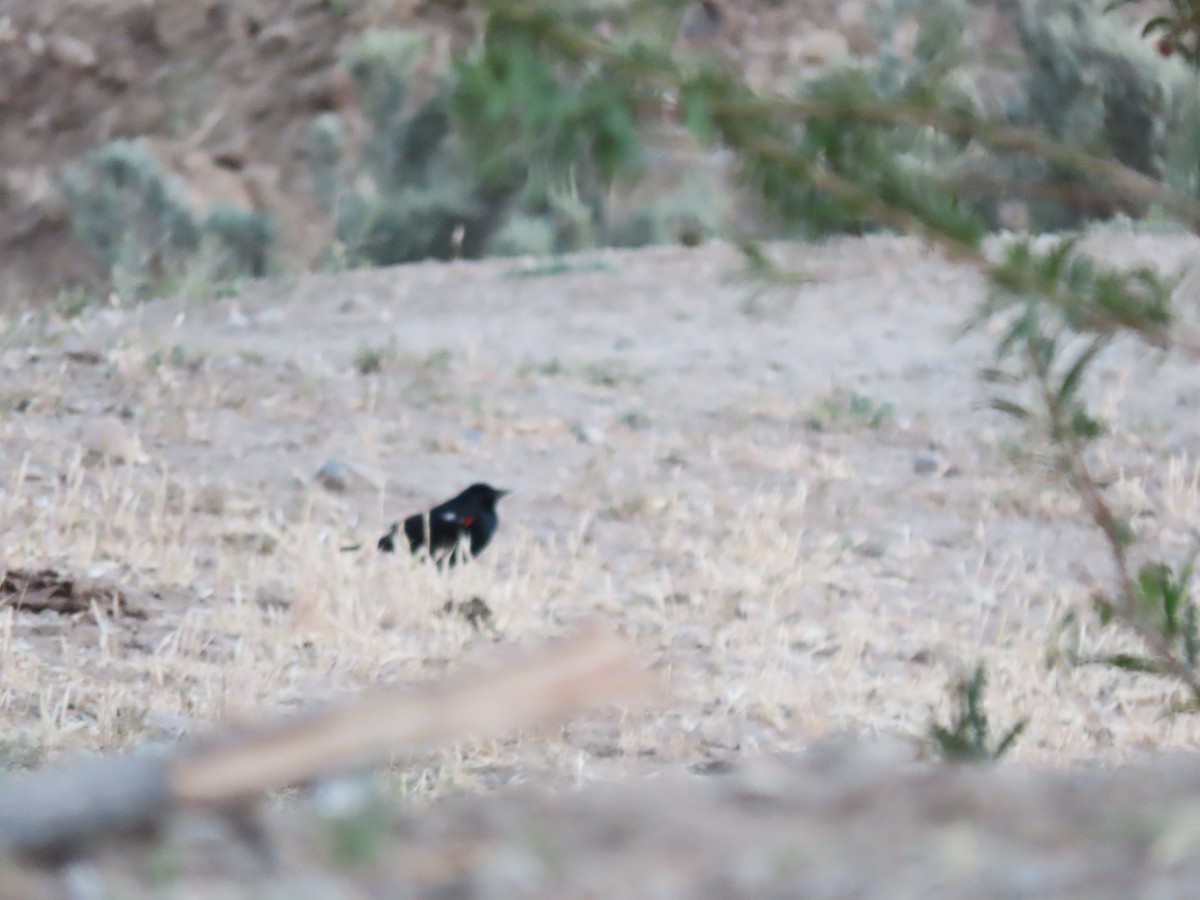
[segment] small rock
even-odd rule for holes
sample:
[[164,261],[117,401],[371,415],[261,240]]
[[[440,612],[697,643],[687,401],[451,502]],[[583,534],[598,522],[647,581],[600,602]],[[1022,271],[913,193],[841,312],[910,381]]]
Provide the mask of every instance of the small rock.
[[87,568],[84,573],[87,578],[95,580],[103,579],[113,574],[117,570],[117,565],[111,561],[103,561],[92,565]]
[[878,541],[868,539],[855,546],[854,551],[860,556],[871,559],[878,559],[883,557],[886,553],[886,549],[882,543]]
[[348,478],[349,470],[343,462],[337,459],[331,459],[322,465],[313,478],[328,491],[335,493],[344,493],[348,486]]
[[276,55],[284,52],[296,44],[298,37],[295,24],[290,21],[282,21],[262,29],[255,38],[261,52],[268,55]]
[[59,33],[51,35],[47,42],[50,55],[58,64],[85,71],[94,70],[98,64],[98,57],[96,51],[89,45],[83,41],[68,35]]
[[325,462],[314,476],[314,480],[327,490],[336,493],[342,493],[349,489],[354,482],[360,485],[378,489],[382,486],[379,479],[355,465],[336,458],[332,458]]
[[942,464],[939,455],[932,451],[925,451],[918,454],[914,460],[914,473],[923,475],[936,473]]
[[572,430],[579,443],[590,445],[599,445],[604,443],[605,439],[605,434],[603,430],[597,426],[588,424],[576,425],[576,427]]
[[787,46],[787,53],[791,60],[812,66],[824,67],[845,60],[850,54],[848,43],[842,34],[833,29],[816,29],[790,41]]

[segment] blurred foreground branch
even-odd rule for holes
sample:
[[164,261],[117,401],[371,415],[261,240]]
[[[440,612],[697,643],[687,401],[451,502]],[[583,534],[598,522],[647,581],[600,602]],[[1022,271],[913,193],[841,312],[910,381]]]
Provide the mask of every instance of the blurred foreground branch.
[[325,775],[379,763],[393,753],[461,739],[483,738],[560,720],[573,713],[614,703],[649,699],[658,692],[658,680],[638,664],[623,642],[594,629],[509,664],[452,680],[417,693],[386,689],[337,707],[263,725],[238,734],[229,734],[165,755],[91,759],[60,769],[0,779],[0,858],[12,852],[42,860],[63,860],[84,852],[101,839],[153,832],[179,809],[237,810],[244,803],[271,791],[308,782]]

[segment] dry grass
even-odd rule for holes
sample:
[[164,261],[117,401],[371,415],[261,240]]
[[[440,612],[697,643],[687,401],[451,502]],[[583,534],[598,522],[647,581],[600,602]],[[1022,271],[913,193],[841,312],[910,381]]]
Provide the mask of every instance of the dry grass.
[[[741,292],[721,281],[732,257],[722,248],[609,255],[614,271],[505,281],[510,264],[427,266],[268,285],[211,305],[175,302],[5,323],[0,394],[0,542],[7,565],[52,565],[130,586],[149,619],[63,618],[0,609],[0,755],[27,764],[73,749],[117,749],[382,683],[419,681],[459,667],[492,641],[531,643],[597,613],[634,637],[672,681],[675,702],[663,711],[582,720],[552,734],[528,734],[407,761],[393,772],[397,790],[414,797],[538,776],[569,783],[804,744],[829,731],[914,735],[946,700],[945,685],[961,666],[983,657],[991,671],[990,709],[997,723],[1033,716],[1015,758],[1054,765],[1196,743],[1198,719],[1162,717],[1166,685],[1098,670],[1048,671],[1043,663],[1053,621],[1087,594],[1077,572],[1107,576],[1100,543],[1079,525],[1073,498],[1044,478],[1035,455],[1011,458],[1023,435],[986,411],[972,371],[987,358],[984,339],[951,343],[950,330],[969,312],[979,285],[904,241],[877,239],[798,250],[813,278],[787,312],[763,319],[740,313]],[[1200,440],[1173,405],[1188,390],[1186,369],[1148,369],[1130,355],[1102,385],[1119,427],[1109,451],[1117,498],[1142,509],[1146,536],[1178,550],[1187,546],[1200,502]],[[446,574],[401,558],[337,551],[479,478],[517,491],[501,505],[501,535],[477,564]],[[877,421],[851,415],[814,430],[811,412],[829,398],[861,395],[891,411]],[[327,493],[310,477],[331,456],[378,475],[383,490],[355,481],[344,495]],[[1126,253],[1177,262],[1195,249],[1186,239],[1106,236]],[[496,635],[440,611],[446,600],[483,596],[495,614]],[[388,346],[387,364],[362,374],[363,346]],[[913,460],[936,443],[938,471],[918,474]]]

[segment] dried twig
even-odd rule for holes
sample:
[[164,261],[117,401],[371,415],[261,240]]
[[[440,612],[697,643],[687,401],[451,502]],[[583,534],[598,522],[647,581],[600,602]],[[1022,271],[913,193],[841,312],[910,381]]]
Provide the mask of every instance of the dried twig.
[[75,578],[49,568],[34,570],[0,568],[0,607],[9,605],[31,612],[53,612],[64,615],[73,615],[91,611],[94,605],[105,611],[141,619],[146,617],[146,612],[130,603],[126,592],[112,584]]

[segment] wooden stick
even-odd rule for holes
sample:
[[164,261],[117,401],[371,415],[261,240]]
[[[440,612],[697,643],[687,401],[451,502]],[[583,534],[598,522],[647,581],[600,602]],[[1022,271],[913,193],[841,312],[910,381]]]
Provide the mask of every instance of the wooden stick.
[[623,646],[610,636],[595,631],[530,656],[526,660],[491,673],[476,675],[418,694],[383,691],[342,707],[267,727],[224,746],[177,758],[171,770],[171,794],[185,805],[224,805],[252,795],[301,783],[334,768],[351,768],[370,764],[396,747],[411,748],[469,737],[481,738],[536,725],[646,690],[653,680],[635,667]]
[[622,642],[593,628],[579,636],[528,655],[521,661],[461,678],[419,693],[385,689],[338,707],[276,722],[183,749],[171,755],[89,759],[57,771],[44,771],[0,780],[0,857],[7,851],[43,860],[61,861],[86,851],[98,840],[154,830],[179,808],[231,809],[272,790],[308,782],[322,775],[379,762],[391,753],[459,739],[487,737],[558,720],[574,712],[624,700],[643,700],[661,691],[661,683],[638,665]]

